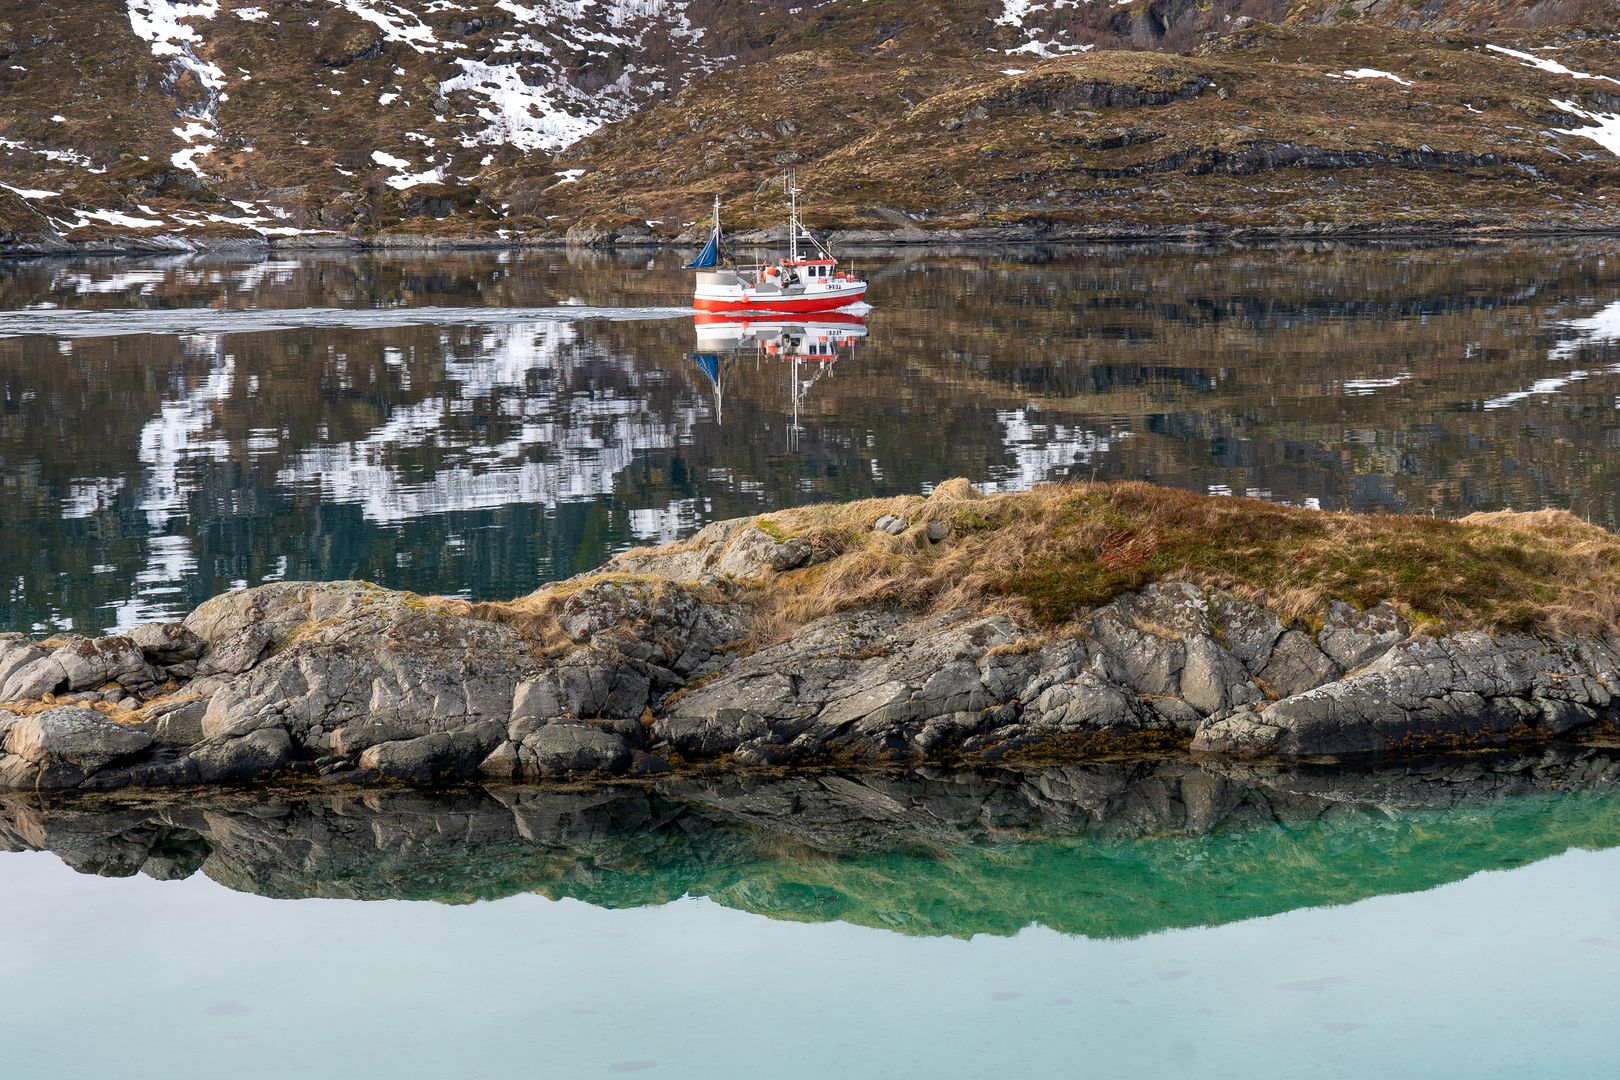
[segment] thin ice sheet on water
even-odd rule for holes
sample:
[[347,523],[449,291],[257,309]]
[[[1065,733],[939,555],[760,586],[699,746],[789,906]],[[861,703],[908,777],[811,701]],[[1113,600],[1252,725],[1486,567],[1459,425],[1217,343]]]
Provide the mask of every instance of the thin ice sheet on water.
[[399,326],[461,324],[489,325],[528,321],[628,321],[665,319],[692,315],[689,307],[600,307],[578,306],[548,308],[442,307],[427,306],[411,308],[357,309],[320,308],[225,311],[210,309],[88,311],[76,309],[37,310],[0,312],[0,338],[34,335],[76,338],[137,334],[204,334],[247,333],[298,328],[337,328],[366,329]]

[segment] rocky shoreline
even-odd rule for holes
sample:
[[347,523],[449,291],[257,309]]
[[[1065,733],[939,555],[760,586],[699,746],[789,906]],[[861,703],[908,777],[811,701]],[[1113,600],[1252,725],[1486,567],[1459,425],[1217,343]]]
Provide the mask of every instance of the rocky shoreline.
[[[1324,221],[1290,225],[1234,224],[1216,221],[1185,224],[1136,224],[1124,222],[1090,225],[1048,223],[929,229],[916,225],[888,228],[833,230],[826,237],[837,248],[916,247],[964,244],[990,246],[1028,244],[1149,243],[1245,244],[1304,241],[1483,241],[1534,238],[1620,235],[1620,227],[1597,224],[1579,226],[1557,225],[1529,215],[1522,224],[1449,220],[1384,222]],[[12,239],[0,232],[0,259],[139,257],[163,255],[221,255],[247,258],[275,254],[349,253],[410,254],[526,248],[551,249],[586,248],[594,249],[683,250],[700,246],[703,237],[693,234],[671,238],[576,226],[563,234],[500,236],[407,234],[359,237],[336,233],[268,238],[219,237],[170,234],[116,236],[75,242],[54,235]],[[777,247],[781,228],[736,234],[731,241],[739,247]]]
[[[1229,592],[1168,580],[1119,596],[1054,632],[1004,604],[920,614],[892,604],[837,611],[763,643],[756,641],[756,605],[775,580],[816,573],[827,554],[757,518],[714,523],[689,542],[624,553],[596,571],[545,590],[553,613],[542,619],[515,607],[428,599],[359,582],[268,584],[215,597],[178,622],[102,637],[0,635],[0,789],[93,791],[302,778],[333,785],[660,775],[667,772],[1068,761],[1175,750],[1253,760],[1340,759],[1588,739],[1614,733],[1620,684],[1620,638],[1416,629],[1394,605],[1328,602],[1314,619],[1288,619]],[[927,547],[951,545],[951,527],[920,512],[910,520],[886,513],[865,527]]]

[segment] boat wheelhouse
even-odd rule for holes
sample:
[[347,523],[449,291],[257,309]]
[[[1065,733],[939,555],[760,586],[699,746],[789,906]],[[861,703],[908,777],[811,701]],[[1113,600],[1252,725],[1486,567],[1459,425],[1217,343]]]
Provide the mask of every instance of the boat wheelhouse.
[[842,269],[826,246],[805,228],[799,218],[797,197],[799,192],[790,173],[785,182],[789,195],[789,254],[778,261],[753,265],[735,265],[724,255],[719,196],[715,200],[713,231],[699,256],[684,268],[698,270],[693,304],[698,311],[723,313],[757,311],[804,313],[834,311],[863,300],[867,282]]

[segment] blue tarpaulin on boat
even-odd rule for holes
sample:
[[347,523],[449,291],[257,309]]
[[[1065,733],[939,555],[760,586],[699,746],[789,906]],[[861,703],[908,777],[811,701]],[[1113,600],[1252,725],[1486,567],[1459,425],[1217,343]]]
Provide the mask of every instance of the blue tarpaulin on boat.
[[720,364],[719,357],[714,354],[693,354],[692,359],[704,372],[709,378],[712,383],[718,386],[720,374]]
[[682,268],[689,269],[702,269],[716,267],[719,263],[719,238],[715,235],[711,235],[710,239],[695,260],[687,264]]

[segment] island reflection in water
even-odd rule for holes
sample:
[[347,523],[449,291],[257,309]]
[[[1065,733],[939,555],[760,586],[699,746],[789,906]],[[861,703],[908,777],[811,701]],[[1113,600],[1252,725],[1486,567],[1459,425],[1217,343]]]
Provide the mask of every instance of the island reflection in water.
[[[363,578],[419,592],[505,599],[593,567],[624,547],[684,537],[710,521],[816,502],[923,492],[955,475],[994,491],[1071,478],[1134,479],[1336,509],[1432,513],[1552,506],[1620,526],[1620,246],[1606,239],[1446,248],[1314,245],[1252,249],[1140,246],[869,252],[861,256],[873,303],[862,338],[834,348],[837,360],[768,358],[757,342],[712,349],[690,321],[690,279],[675,256],[533,251],[276,259],[43,260],[0,267],[0,396],[0,630],[90,632],[180,615],[220,591],[270,580]],[[116,310],[117,327],[90,322]]]
[[529,892],[614,908],[664,904],[691,895],[771,918],[853,923],[916,936],[1010,935],[1031,924],[1093,938],[1133,937],[1179,927],[1212,926],[1299,909],[1419,890],[1566,852],[1620,846],[1620,757],[1612,751],[1561,746],[1532,756],[1501,753],[1381,766],[1261,768],[1170,760],[1044,768],[667,778],[652,783],[365,792],[364,797],[309,790],[221,790],[138,800],[0,796],[0,846],[52,852],[82,874],[180,879],[200,872],[233,890],[280,898],[406,899],[461,903]]

